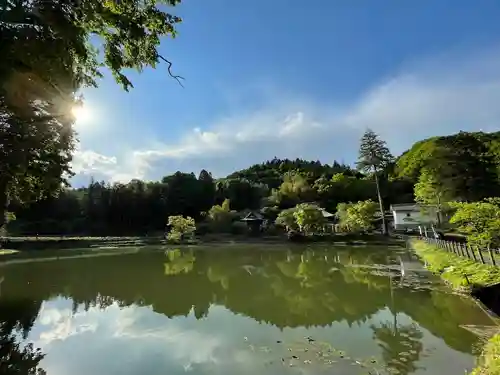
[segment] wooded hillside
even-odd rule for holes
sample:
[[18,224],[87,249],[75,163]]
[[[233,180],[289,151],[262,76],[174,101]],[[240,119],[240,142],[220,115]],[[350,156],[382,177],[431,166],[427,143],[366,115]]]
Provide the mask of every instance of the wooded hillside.
[[[134,180],[126,184],[111,184],[93,181],[85,188],[63,190],[58,196],[25,205],[12,202],[10,209],[18,218],[9,225],[10,233],[37,234],[87,234],[98,235],[143,234],[163,230],[169,215],[186,215],[201,221],[213,205],[220,205],[227,198],[230,202],[230,210],[263,209],[264,213],[274,219],[280,210],[292,207],[301,202],[315,202],[334,213],[338,203],[377,199],[373,176],[365,174],[341,163],[324,164],[319,161],[275,159],[232,173],[224,178],[214,179],[209,171],[203,170],[198,174],[177,172],[154,182]],[[431,138],[417,142],[397,159],[395,163],[379,175],[382,194],[386,208],[393,203],[411,202],[414,198],[414,185],[425,177],[432,176],[449,199],[474,201],[499,195],[500,149],[500,132],[494,133],[461,133],[449,136]]]
[[411,149],[404,153],[398,158],[394,174],[396,178],[408,180],[416,184],[424,171],[430,172],[434,175],[448,195],[449,200],[476,201],[488,197],[497,196],[499,192],[500,160],[500,132],[490,133],[477,132],[473,133],[461,132],[454,135],[431,138],[415,143]]

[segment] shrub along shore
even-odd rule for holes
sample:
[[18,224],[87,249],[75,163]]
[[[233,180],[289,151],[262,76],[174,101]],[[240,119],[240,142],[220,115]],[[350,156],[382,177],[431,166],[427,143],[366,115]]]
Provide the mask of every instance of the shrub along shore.
[[[455,289],[464,292],[471,293],[473,289],[485,287],[496,283],[500,283],[500,268],[490,265],[479,264],[472,261],[444,251],[432,245],[419,240],[414,240],[411,245],[419,257],[426,262],[427,268],[433,272],[440,275],[445,282]],[[500,375],[500,332],[489,339],[483,350],[478,362],[478,366],[474,369],[470,375]]]

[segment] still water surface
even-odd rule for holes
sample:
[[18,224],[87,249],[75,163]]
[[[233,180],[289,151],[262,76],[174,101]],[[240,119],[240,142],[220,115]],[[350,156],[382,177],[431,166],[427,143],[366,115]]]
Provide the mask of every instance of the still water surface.
[[[473,367],[478,338],[471,330],[493,324],[488,316],[472,301],[449,293],[408,254],[382,248],[331,248],[314,246],[286,248],[200,248],[193,250],[151,251],[132,254],[4,265],[0,267],[0,358],[0,373],[33,374],[37,367],[49,375],[64,375],[253,374],[462,374]],[[399,266],[402,260],[405,270],[403,278]]]

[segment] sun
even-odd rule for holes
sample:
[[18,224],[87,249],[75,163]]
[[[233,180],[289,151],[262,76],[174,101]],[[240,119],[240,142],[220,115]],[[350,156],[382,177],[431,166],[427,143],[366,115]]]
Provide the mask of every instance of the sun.
[[71,112],[77,122],[81,123],[86,121],[90,119],[91,115],[91,114],[88,108],[82,105],[80,105],[72,108]]

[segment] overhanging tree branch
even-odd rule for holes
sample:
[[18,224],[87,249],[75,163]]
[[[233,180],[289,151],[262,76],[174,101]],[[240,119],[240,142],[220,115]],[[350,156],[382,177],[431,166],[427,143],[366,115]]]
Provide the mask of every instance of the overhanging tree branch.
[[185,80],[185,78],[179,75],[174,75],[171,70],[173,63],[161,55],[158,55],[158,58],[162,60],[168,64],[168,68],[167,68],[169,75],[173,78],[178,82],[180,86],[184,88],[184,86],[181,81],[181,80]]

